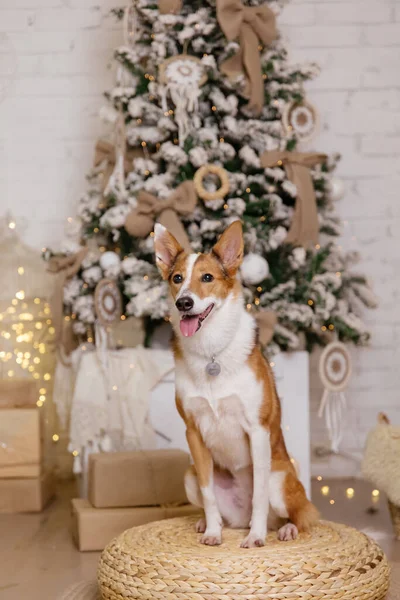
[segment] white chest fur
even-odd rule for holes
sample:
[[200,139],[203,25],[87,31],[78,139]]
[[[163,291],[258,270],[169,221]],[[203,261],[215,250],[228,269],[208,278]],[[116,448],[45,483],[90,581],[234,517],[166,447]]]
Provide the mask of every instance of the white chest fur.
[[242,318],[236,321],[236,331],[230,343],[216,355],[216,359],[221,367],[221,373],[215,377],[206,374],[206,366],[210,359],[209,353],[202,352],[201,337],[197,347],[191,346],[183,359],[176,362],[176,387],[186,415],[193,417],[201,433],[206,446],[210,449],[217,464],[232,471],[236,471],[251,464],[248,440],[248,435],[253,426],[258,424],[260,407],[263,399],[263,386],[247,363],[248,356],[254,343],[254,323],[247,314],[243,313]]

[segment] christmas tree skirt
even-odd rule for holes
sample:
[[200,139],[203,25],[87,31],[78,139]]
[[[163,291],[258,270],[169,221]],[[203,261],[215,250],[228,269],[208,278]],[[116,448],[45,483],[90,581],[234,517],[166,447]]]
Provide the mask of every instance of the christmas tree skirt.
[[245,535],[245,531],[224,529],[222,546],[210,547],[199,544],[199,536],[194,532],[195,518],[185,517],[152,523],[128,530],[108,544],[101,557],[97,574],[102,600],[120,600],[126,598],[141,598],[147,600],[218,600],[222,598],[249,600],[320,598],[332,600],[384,600],[388,591],[390,569],[383,551],[373,540],[349,527],[324,521],[309,534],[301,534],[295,542],[279,542],[274,532],[270,533],[264,548],[242,549],[239,544]]

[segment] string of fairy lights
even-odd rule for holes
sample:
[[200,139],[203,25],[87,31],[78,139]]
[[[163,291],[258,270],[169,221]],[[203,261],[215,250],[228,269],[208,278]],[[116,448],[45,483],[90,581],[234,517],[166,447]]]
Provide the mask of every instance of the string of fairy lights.
[[[37,385],[37,395],[36,406],[41,409],[52,396],[54,361],[54,339],[55,329],[52,323],[50,306],[46,300],[37,296],[30,296],[29,285],[26,285],[29,268],[20,263],[16,268],[18,285],[11,301],[0,305],[0,373],[2,378],[8,380],[33,379]],[[16,229],[16,222],[11,218],[7,225],[12,232]],[[54,443],[59,440],[59,434],[55,432],[50,435]],[[47,418],[43,420],[47,424],[49,420]],[[23,258],[18,262],[23,263]]]
[[[333,506],[336,502],[335,498],[332,497],[331,489],[329,485],[323,484],[320,489],[320,493],[325,497],[329,498],[329,504]],[[371,499],[373,507],[379,504],[380,498],[380,491],[377,489],[373,489],[371,493]],[[345,495],[347,499],[352,500],[355,496],[355,489],[351,487],[345,488]],[[319,482],[323,482],[323,478],[320,474],[316,479]]]

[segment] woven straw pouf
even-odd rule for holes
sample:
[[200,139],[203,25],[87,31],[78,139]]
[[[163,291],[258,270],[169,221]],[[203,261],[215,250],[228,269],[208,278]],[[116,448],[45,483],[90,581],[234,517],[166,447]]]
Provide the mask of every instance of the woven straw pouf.
[[244,549],[238,547],[246,532],[238,530],[223,529],[223,545],[215,547],[201,545],[194,530],[195,518],[187,517],[155,522],[128,530],[109,544],[103,552],[99,563],[98,580],[103,600],[125,600],[129,599],[160,600],[384,600],[389,586],[389,565],[383,552],[373,540],[351,528],[328,522],[322,522],[309,534],[301,534],[295,542],[279,542],[275,533],[271,533],[264,548]]

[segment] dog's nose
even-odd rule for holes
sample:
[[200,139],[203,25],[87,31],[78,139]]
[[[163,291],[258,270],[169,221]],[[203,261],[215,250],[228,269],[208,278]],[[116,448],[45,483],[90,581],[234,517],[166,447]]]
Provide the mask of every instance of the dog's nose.
[[192,309],[194,305],[194,302],[192,298],[188,296],[182,296],[184,297],[178,299],[176,302],[176,306],[178,310],[182,312],[186,312]]

